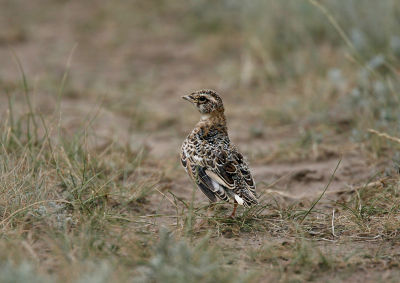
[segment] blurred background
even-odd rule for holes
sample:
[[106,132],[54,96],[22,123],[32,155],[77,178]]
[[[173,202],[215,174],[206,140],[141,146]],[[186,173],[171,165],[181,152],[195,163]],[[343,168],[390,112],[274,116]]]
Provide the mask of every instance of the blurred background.
[[[298,221],[308,204],[330,183],[329,190],[350,190],[383,176],[390,176],[400,163],[398,144],[372,133],[369,128],[400,138],[400,0],[174,0],[89,1],[67,0],[0,0],[0,161],[0,227],[0,273],[26,282],[38,274],[65,281],[102,282],[127,280],[141,272],[142,264],[148,267],[147,282],[166,282],[167,275],[171,282],[187,282],[198,266],[204,266],[205,273],[196,273],[200,282],[231,282],[230,274],[249,270],[275,280],[307,280],[318,274],[329,274],[324,278],[337,279],[337,270],[357,271],[361,281],[373,267],[378,279],[387,268],[398,267],[398,249],[381,239],[398,239],[399,187],[389,185],[375,195],[358,194],[343,205],[332,206],[337,210],[336,234],[344,239],[339,245],[331,234],[331,207],[318,207],[322,213],[309,215],[310,221]],[[209,220],[209,229],[194,228],[195,221],[205,217],[206,198],[199,192],[195,191],[179,162],[180,144],[199,118],[199,114],[181,96],[202,88],[216,89],[224,100],[231,139],[248,158],[263,205],[255,219],[245,215],[236,222],[223,219],[224,210]],[[164,234],[155,250],[162,227],[168,227],[177,238],[189,244],[175,243]],[[288,209],[282,198],[275,199],[267,192],[270,187],[286,194],[283,199],[296,200]],[[216,251],[192,247],[206,234],[213,238],[206,244]],[[304,244],[304,238],[317,240],[316,246]],[[334,179],[331,173],[342,157],[342,161]]]
[[[399,131],[398,73],[400,50],[400,6],[396,0],[375,1],[371,0],[277,1],[238,1],[234,0],[214,1],[201,0],[183,1],[117,1],[111,2],[99,0],[88,2],[55,0],[23,1],[1,1],[0,59],[3,65],[0,71],[0,84],[4,98],[4,90],[18,102],[21,96],[18,89],[21,76],[12,53],[19,58],[33,93],[35,107],[48,112],[55,106],[61,85],[66,116],[70,111],[85,112],[97,105],[124,120],[124,131],[157,133],[164,130],[182,136],[182,127],[187,128],[197,119],[191,108],[180,101],[182,95],[201,88],[215,88],[226,100],[228,117],[243,117],[244,135],[260,137],[268,133],[270,127],[294,125],[311,139],[320,139],[329,134],[323,131],[340,127],[339,134],[346,133],[345,139],[363,140],[367,134],[364,130],[370,126],[394,133]],[[119,128],[121,123],[108,120],[110,128]],[[306,128],[312,123],[331,129]],[[75,124],[71,120],[66,129]]]

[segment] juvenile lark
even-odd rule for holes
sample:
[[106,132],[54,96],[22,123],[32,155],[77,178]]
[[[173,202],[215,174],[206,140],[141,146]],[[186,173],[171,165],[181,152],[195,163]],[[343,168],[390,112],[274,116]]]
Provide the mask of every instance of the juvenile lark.
[[189,176],[209,199],[211,202],[215,202],[218,198],[229,203],[232,199],[234,203],[234,207],[231,217],[235,216],[236,209],[238,204],[249,207],[258,203],[254,182],[247,164],[242,155],[231,143],[228,134],[224,112],[224,108],[221,97],[213,90],[201,90],[182,97],[192,103],[201,114],[201,119],[183,143],[181,150],[181,162]]

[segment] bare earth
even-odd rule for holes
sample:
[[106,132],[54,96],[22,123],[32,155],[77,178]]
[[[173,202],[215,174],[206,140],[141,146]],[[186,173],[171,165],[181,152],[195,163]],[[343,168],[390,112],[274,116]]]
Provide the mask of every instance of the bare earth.
[[[93,120],[88,129],[92,154],[98,155],[110,144],[127,147],[133,152],[143,151],[145,157],[135,177],[144,180],[151,178],[156,180],[145,200],[127,212],[137,216],[160,215],[149,219],[150,226],[132,224],[132,233],[139,231],[152,234],[156,240],[159,232],[164,226],[176,235],[183,235],[187,228],[178,215],[186,209],[183,203],[193,203],[197,211],[193,232],[195,243],[211,232],[210,241],[231,257],[241,271],[251,271],[257,274],[252,280],[259,282],[301,280],[361,282],[396,280],[399,275],[400,251],[396,236],[385,238],[382,231],[373,231],[373,224],[363,230],[353,223],[347,225],[348,218],[337,203],[351,200],[365,185],[384,179],[382,172],[391,166],[388,157],[378,158],[364,145],[351,141],[350,132],[344,129],[327,130],[322,141],[301,143],[301,137],[306,130],[323,129],[336,118],[323,122],[312,122],[306,113],[299,111],[297,119],[287,122],[270,122],[266,109],[278,109],[296,95],[303,95],[307,88],[302,81],[271,88],[259,88],[249,83],[238,83],[241,77],[234,72],[244,72],[245,51],[243,41],[212,33],[189,37],[174,14],[163,11],[152,11],[153,17],[140,13],[134,19],[124,14],[116,21],[114,13],[122,12],[117,9],[107,14],[107,5],[100,0],[95,6],[77,1],[41,1],[28,2],[16,1],[15,5],[0,4],[8,19],[15,18],[14,24],[7,21],[9,31],[0,33],[0,110],[4,118],[8,109],[6,90],[20,87],[20,74],[11,52],[16,54],[21,62],[29,82],[31,95],[35,109],[50,117],[56,108],[58,91],[70,56],[70,66],[61,101],[61,130],[71,135]],[[246,156],[250,164],[264,208],[252,220],[245,217],[245,210],[239,209],[244,224],[223,218],[232,208],[228,205],[219,205],[214,212],[217,217],[201,223],[206,214],[207,199],[193,185],[180,166],[178,157],[181,143],[199,117],[193,107],[181,99],[182,95],[201,88],[215,88],[224,98],[231,139]],[[326,272],[319,271],[318,261],[304,274],[298,271],[304,263],[294,264],[292,252],[297,249],[299,241],[305,241],[305,245],[331,256],[334,267],[329,265]],[[303,238],[294,232],[302,216],[296,212],[307,211],[331,180],[330,185],[310,218],[306,218]],[[15,108],[17,113],[26,113],[27,109],[22,92],[15,91]],[[340,160],[340,165],[333,177],[333,172]],[[378,184],[370,190],[381,190]],[[272,253],[263,253],[270,246]],[[145,3],[139,9],[147,11]],[[331,224],[333,211],[336,217]]]

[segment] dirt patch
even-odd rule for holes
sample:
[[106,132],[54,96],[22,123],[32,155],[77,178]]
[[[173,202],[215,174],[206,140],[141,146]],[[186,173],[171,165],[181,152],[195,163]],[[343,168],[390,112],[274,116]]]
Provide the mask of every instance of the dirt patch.
[[[377,169],[373,167],[369,168],[368,163],[359,156],[352,157],[343,157],[337,170],[333,177],[334,171],[340,159],[332,159],[315,162],[305,162],[285,164],[272,164],[261,166],[257,166],[253,168],[255,177],[258,182],[263,182],[264,186],[270,184],[274,184],[272,187],[287,194],[292,195],[294,199],[309,198],[311,199],[317,197],[328,183],[332,176],[333,178],[329,188],[328,192],[332,192],[345,189],[363,183],[374,175]],[[262,192],[262,184],[260,189]]]
[[[353,118],[339,119],[340,113],[325,115],[323,108],[333,112],[331,104],[343,90],[336,90],[322,72],[282,80],[263,74],[274,68],[262,51],[251,57],[241,35],[222,32],[187,31],[181,21],[185,16],[181,6],[174,4],[142,4],[137,6],[122,2],[110,5],[100,0],[93,5],[76,1],[54,1],[42,0],[36,5],[17,0],[12,6],[0,4],[17,16],[20,25],[0,32],[0,88],[0,112],[10,120],[6,94],[13,98],[14,117],[21,117],[22,124],[31,115],[22,86],[21,74],[11,55],[9,45],[21,61],[28,80],[28,94],[39,122],[42,115],[49,122],[50,138],[56,137],[59,129],[66,142],[87,133],[89,157],[99,158],[99,167],[92,177],[111,178],[94,189],[91,193],[105,189],[133,199],[126,204],[111,193],[103,203],[93,209],[77,209],[75,217],[85,226],[78,232],[55,231],[54,235],[66,235],[67,240],[53,243],[55,254],[46,254],[46,261],[60,261],[69,275],[70,262],[79,265],[79,253],[97,260],[97,254],[118,263],[127,260],[126,271],[148,260],[153,250],[149,248],[159,237],[159,231],[166,228],[177,237],[193,243],[206,239],[211,247],[215,247],[222,262],[220,267],[233,266],[235,270],[254,272],[261,275],[259,280],[327,280],[355,282],[368,282],[381,277],[391,281],[398,276],[398,206],[390,202],[398,198],[398,182],[380,182],[380,174],[390,163],[384,152],[373,148],[389,148],[375,140],[360,143],[350,140]],[[191,182],[178,161],[181,143],[199,118],[199,114],[180,97],[199,88],[216,88],[224,99],[231,139],[248,159],[261,199],[260,206],[251,211],[240,208],[237,219],[225,219],[232,208],[231,204],[220,205],[208,212],[208,200]],[[82,188],[91,184],[80,170],[87,165],[79,163],[86,159],[75,151],[76,176],[65,174],[67,181],[83,178]],[[124,237],[135,239],[120,248],[112,226],[127,229]],[[331,180],[329,188],[317,207],[318,211],[305,218],[305,213]],[[19,247],[42,238],[41,234],[32,239],[25,235],[25,226],[16,226],[21,232]],[[30,221],[41,221],[42,213],[35,203],[19,209],[32,208]],[[61,82],[69,69],[61,98],[61,113],[55,113]],[[114,144],[123,157],[106,156]],[[370,183],[371,192],[367,194],[353,190]],[[140,244],[140,249],[122,255],[118,252]],[[66,68],[68,57],[77,42],[70,69]],[[333,59],[345,56],[328,47]],[[45,156],[50,154],[45,145],[37,150]],[[77,252],[89,233],[93,238]],[[342,207],[333,205],[344,196],[346,201]],[[110,233],[104,240],[96,238],[105,230]],[[28,247],[29,252],[40,254],[43,249]],[[124,169],[114,165],[123,159]],[[58,169],[45,174],[56,177]],[[138,258],[133,264],[129,260],[132,255]],[[333,177],[333,172],[341,158],[341,163]],[[12,228],[8,238],[13,238],[15,232]],[[142,5],[150,5],[151,9],[145,10]],[[3,212],[12,214],[7,206]],[[334,64],[325,69],[338,68]],[[41,195],[35,191],[28,195]],[[95,197],[103,200],[103,194]]]

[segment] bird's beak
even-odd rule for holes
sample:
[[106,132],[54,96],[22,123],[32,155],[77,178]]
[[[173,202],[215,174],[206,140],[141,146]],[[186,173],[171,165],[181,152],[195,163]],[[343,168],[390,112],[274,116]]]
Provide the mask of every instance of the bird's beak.
[[185,95],[187,96],[182,96],[182,98],[190,102],[193,102],[193,97],[189,95]]

